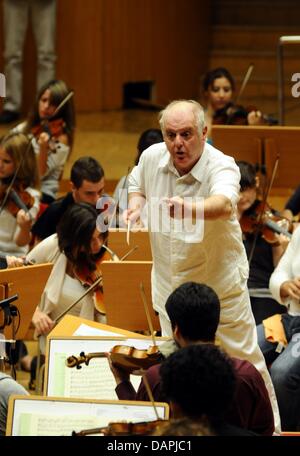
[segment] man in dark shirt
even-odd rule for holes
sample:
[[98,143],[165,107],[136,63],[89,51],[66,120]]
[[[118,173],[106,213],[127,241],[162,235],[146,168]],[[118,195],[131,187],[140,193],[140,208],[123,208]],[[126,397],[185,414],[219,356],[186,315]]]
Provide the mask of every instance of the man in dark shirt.
[[[176,289],[169,297],[166,303],[166,310],[171,322],[174,342],[160,345],[160,351],[166,357],[179,348],[195,344],[208,343],[213,345],[220,317],[220,303],[217,295],[210,287],[192,282],[187,282]],[[226,415],[227,423],[264,435],[271,435],[274,431],[274,420],[270,400],[262,376],[252,364],[247,361],[231,357],[236,376],[236,390],[232,406]],[[128,373],[112,365],[111,368],[117,383],[116,392],[119,399],[134,400],[150,400],[142,380],[137,393],[130,382]],[[155,400],[160,402],[165,400],[160,387],[160,365],[154,365],[145,372]]]
[[71,191],[64,197],[52,203],[36,221],[32,228],[32,232],[39,241],[55,233],[57,225],[65,211],[73,204],[83,202],[96,206],[97,201],[103,193],[104,189],[104,172],[102,167],[96,159],[87,156],[78,159],[73,165],[71,171],[70,184],[71,182]]

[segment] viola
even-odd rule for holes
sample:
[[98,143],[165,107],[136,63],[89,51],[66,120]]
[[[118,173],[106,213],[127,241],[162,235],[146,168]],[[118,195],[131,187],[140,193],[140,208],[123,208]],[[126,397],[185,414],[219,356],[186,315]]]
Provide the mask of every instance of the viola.
[[73,431],[71,436],[85,436],[89,435],[98,434],[105,436],[119,436],[142,435],[150,435],[157,430],[161,428],[170,422],[167,420],[158,419],[158,420],[146,422],[138,422],[134,423],[130,422],[114,422],[110,423],[105,427],[88,429],[77,432]]
[[31,129],[32,134],[36,137],[38,137],[42,132],[46,132],[49,136],[51,138],[56,138],[64,134],[65,130],[65,123],[63,119],[59,118],[57,119],[50,120],[46,119],[42,120],[40,124],[35,126]]
[[94,301],[95,307],[99,313],[106,314],[105,310],[103,294],[103,284],[101,279],[102,277],[101,266],[101,262],[110,260],[110,254],[105,250],[102,255],[100,250],[101,256],[96,260],[95,265],[95,269],[91,271],[88,267],[75,268],[74,273],[75,277],[80,281],[83,287],[87,288],[94,284],[98,279],[99,283],[98,285],[94,290]]
[[[146,349],[137,349],[133,347],[124,345],[116,345],[111,349],[110,354],[111,361],[115,366],[124,370],[129,373],[132,373],[133,371],[142,369],[145,370],[152,366],[161,362],[162,357],[157,346],[151,346]],[[95,352],[86,354],[82,351],[78,357],[73,355],[68,357],[66,361],[66,366],[70,368],[75,367],[80,370],[83,364],[88,366],[91,359],[106,357],[108,353],[102,352]]]
[[261,233],[263,238],[269,243],[273,244],[279,242],[275,234],[283,234],[288,237],[291,238],[292,225],[289,220],[282,216],[275,213],[267,203],[263,209],[263,203],[258,200],[249,209],[244,212],[241,218],[240,223],[243,233],[253,233],[258,229]]
[[34,197],[28,192],[22,188],[15,187],[9,190],[9,194],[7,198],[6,197],[6,194],[9,187],[8,185],[0,185],[0,207],[2,207],[3,202],[6,198],[4,205],[4,206],[12,215],[16,217],[20,209],[23,209],[27,213],[34,203]]

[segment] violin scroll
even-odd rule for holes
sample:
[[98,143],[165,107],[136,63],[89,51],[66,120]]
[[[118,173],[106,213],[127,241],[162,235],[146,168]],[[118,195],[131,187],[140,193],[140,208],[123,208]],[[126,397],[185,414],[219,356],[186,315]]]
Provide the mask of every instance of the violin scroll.
[[77,367],[75,368],[80,369],[82,368],[81,364],[86,364],[84,365],[88,366],[91,359],[93,358],[97,358],[106,357],[106,354],[103,352],[90,353],[86,355],[85,354],[84,352],[80,352],[79,358],[73,355],[69,356],[66,360],[66,366],[70,368]]

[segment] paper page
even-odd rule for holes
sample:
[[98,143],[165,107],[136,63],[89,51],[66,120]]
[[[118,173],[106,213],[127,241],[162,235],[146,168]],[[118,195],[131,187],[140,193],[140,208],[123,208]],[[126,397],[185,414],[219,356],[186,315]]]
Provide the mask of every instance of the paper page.
[[105,330],[104,330],[90,326],[85,324],[81,324],[73,334],[73,336],[105,336],[103,337],[110,336],[122,336],[122,334]]
[[[48,385],[46,394],[51,396],[66,397],[77,397],[99,399],[117,399],[115,391],[116,383],[106,358],[92,358],[87,366],[83,363],[80,369],[66,367],[66,361],[67,357],[72,355],[77,356],[82,352],[87,353],[98,352],[109,352],[111,348],[118,344],[132,346],[142,349],[148,348],[152,341],[141,339],[128,339],[120,341],[106,340],[76,340],[51,340],[50,351]],[[141,376],[131,376],[131,380],[136,390],[140,383]]]
[[99,399],[118,399],[115,390],[116,385],[114,377],[110,369],[106,358],[95,358],[90,360],[89,365],[83,365],[81,369],[65,367],[65,383],[64,396],[67,397],[90,398]]
[[60,416],[62,415],[33,414],[25,413],[20,415],[20,426],[18,435],[23,436],[71,436],[73,431],[79,431],[105,425],[106,420],[101,420],[94,416],[82,415],[83,416],[69,415]]
[[[23,397],[14,401],[14,409],[12,425],[12,435],[69,435],[73,430],[78,431],[91,428],[107,426],[109,422],[118,421],[129,421],[133,422],[144,421],[151,421],[156,419],[155,413],[151,404],[147,405],[135,404],[129,402],[126,404],[117,402],[109,403],[82,402],[78,399],[65,401],[52,400],[46,398],[36,399],[28,397]],[[161,418],[165,418],[165,408],[161,406],[157,406],[158,413]]]

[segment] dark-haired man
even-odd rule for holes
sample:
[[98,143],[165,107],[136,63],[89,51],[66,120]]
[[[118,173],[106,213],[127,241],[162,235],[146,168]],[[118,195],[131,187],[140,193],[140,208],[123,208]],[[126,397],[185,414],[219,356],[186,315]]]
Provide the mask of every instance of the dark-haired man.
[[92,157],[86,156],[78,159],[72,166],[70,179],[71,191],[65,197],[61,198],[50,205],[36,221],[32,228],[32,232],[39,241],[44,239],[55,233],[57,225],[65,211],[74,203],[88,203],[94,206],[96,206],[97,201],[102,195],[104,191],[104,170],[98,161]]
[[[171,323],[174,341],[161,345],[160,350],[165,358],[179,348],[197,344],[214,343],[220,317],[220,301],[213,289],[205,285],[192,282],[186,282],[173,291],[166,302],[166,311]],[[228,422],[239,427],[264,435],[272,435],[274,428],[274,423],[272,410],[269,397],[262,376],[254,366],[248,361],[232,358],[233,365],[237,376],[237,385],[236,394],[231,408],[228,412],[226,417]],[[142,380],[137,394],[129,380],[129,375],[115,366],[111,366],[117,385],[116,391],[119,399],[136,400],[149,400],[145,386]],[[155,400],[160,401],[165,400],[160,387],[160,366],[156,365],[148,369],[146,375]]]
[[257,435],[250,431],[228,423],[228,412],[234,399],[237,379],[232,361],[227,355],[212,344],[195,344],[184,347],[170,355],[162,365],[160,370],[162,391],[170,404],[171,416],[175,418],[187,417],[196,420],[209,427],[214,434],[223,436],[244,435]]

